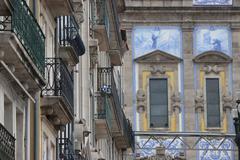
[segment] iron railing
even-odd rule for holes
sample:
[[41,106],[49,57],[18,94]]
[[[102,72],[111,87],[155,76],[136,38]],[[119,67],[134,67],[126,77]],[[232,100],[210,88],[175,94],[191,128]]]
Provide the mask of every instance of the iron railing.
[[57,18],[58,28],[58,36],[60,45],[65,47],[69,46],[73,47],[73,48],[75,52],[77,57],[83,55],[85,52],[85,48],[82,40],[79,33],[79,27],[74,17],[75,16],[61,16]]
[[15,139],[7,129],[0,123],[0,159],[3,160],[15,160]]
[[45,61],[45,68],[46,72],[45,77],[47,81],[47,82],[46,86],[42,89],[42,96],[62,96],[66,100],[70,107],[69,109],[72,114],[73,112],[73,78],[66,66],[61,59],[62,58],[46,58]]
[[59,138],[57,139],[58,143],[59,151],[58,155],[59,153],[58,157],[59,155],[59,160],[75,160],[76,158],[75,159],[75,154],[72,141],[68,138]]
[[111,125],[112,115],[111,108],[109,103],[110,103],[108,99],[108,97],[105,93],[105,95],[103,95],[99,97],[98,98],[97,104],[98,102],[97,109],[97,113],[95,114],[95,118],[98,119],[105,119],[107,123],[109,128],[111,129]]
[[105,68],[98,68],[98,92],[102,93],[104,95],[108,95],[113,97],[114,101],[114,106],[115,112],[117,115],[119,123],[120,124],[122,129],[123,129],[123,136],[128,140],[129,146],[129,147],[134,148],[134,136],[132,131],[132,127],[129,121],[126,117],[121,107],[121,98],[122,92],[117,91],[122,89],[120,88],[122,87],[117,87],[116,85],[112,67],[107,67]]
[[107,5],[107,0],[97,0],[96,5],[97,13],[96,11],[97,16],[96,14],[97,19],[96,17],[96,22],[94,22],[98,25],[104,25],[108,35],[109,37],[109,32],[110,24],[108,12]]
[[42,75],[44,75],[44,69],[45,49],[45,37],[37,21],[33,15],[27,4],[25,0],[10,0],[11,5],[13,9],[12,11],[11,22],[11,31],[13,31],[16,35],[24,47],[34,63]]
[[134,133],[132,129],[132,126],[129,120],[127,119],[126,118],[124,113],[123,112],[124,118],[123,117],[124,131],[124,137],[127,139],[129,147],[133,148],[131,149],[134,150],[135,144],[134,137]]

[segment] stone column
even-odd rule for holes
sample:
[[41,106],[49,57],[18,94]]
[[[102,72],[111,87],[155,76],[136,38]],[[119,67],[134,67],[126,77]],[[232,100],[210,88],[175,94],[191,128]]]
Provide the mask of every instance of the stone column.
[[[195,130],[195,117],[194,98],[194,93],[195,95],[194,86],[194,79],[193,58],[193,29],[191,24],[190,24],[185,23],[182,27],[183,45],[183,56],[184,62],[183,60],[184,66],[184,112],[185,117],[184,118],[185,128],[183,129],[187,132],[194,132]],[[192,151],[186,151],[186,159],[196,159],[196,152]],[[188,143],[192,144],[191,143],[192,140],[190,138]]]

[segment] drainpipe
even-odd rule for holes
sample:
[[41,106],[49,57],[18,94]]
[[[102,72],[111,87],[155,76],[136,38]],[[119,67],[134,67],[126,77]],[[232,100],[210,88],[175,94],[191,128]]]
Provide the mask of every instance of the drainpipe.
[[34,17],[37,17],[36,10],[36,0],[33,0],[33,13]]
[[39,125],[39,115],[40,101],[39,92],[37,92],[35,96],[35,101],[36,103],[34,105],[34,160],[39,160],[39,144],[40,146],[39,139],[39,132],[40,134]]

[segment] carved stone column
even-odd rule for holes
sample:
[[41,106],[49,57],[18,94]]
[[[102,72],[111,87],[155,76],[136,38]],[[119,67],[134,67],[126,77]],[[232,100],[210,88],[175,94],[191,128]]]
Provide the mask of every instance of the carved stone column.
[[174,117],[175,115],[175,122],[176,126],[175,130],[176,129],[175,131],[180,131],[180,127],[179,125],[180,119],[179,115],[181,111],[181,96],[179,92],[175,92],[172,96],[171,98],[172,106],[172,113]]
[[138,113],[142,113],[146,111],[146,97],[145,93],[143,89],[139,89],[137,92],[137,109]]
[[231,111],[234,103],[233,102],[233,98],[231,94],[229,93],[225,94],[224,94],[222,98],[223,104],[223,111],[224,111],[226,115],[226,119],[227,119],[226,121],[227,125],[226,123],[227,127],[227,132],[230,132],[231,131],[230,126],[231,128],[231,124],[229,124],[229,120],[231,117]]
[[202,90],[198,90],[196,91],[195,100],[195,110],[197,118],[198,128],[202,128],[204,124],[201,124],[202,117],[204,116],[204,98]]

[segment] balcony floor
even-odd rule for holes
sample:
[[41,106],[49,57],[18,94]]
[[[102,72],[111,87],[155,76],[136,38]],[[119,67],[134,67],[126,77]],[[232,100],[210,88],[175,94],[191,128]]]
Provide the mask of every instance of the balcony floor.
[[18,40],[14,33],[10,32],[0,32],[0,60],[4,61],[8,66],[16,77],[17,77],[20,82],[24,82],[25,83],[23,85],[27,84],[29,88],[28,91],[33,93],[41,89],[41,87],[45,84],[45,80],[44,79],[26,52],[24,48]]

